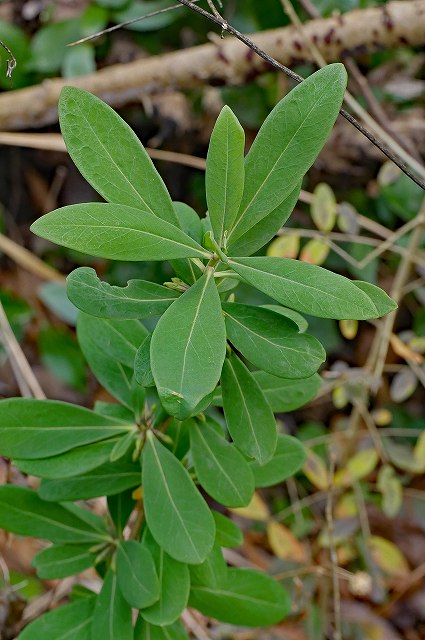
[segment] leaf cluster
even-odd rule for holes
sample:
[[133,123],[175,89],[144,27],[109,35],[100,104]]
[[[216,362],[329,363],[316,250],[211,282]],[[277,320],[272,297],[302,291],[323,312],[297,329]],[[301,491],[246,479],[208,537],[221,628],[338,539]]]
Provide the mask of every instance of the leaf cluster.
[[[25,629],[19,638],[60,637],[111,638],[186,637],[179,618],[188,603],[206,615],[234,624],[261,626],[277,623],[291,610],[288,595],[279,583],[257,571],[228,568],[221,547],[240,545],[241,533],[231,519],[209,507],[211,499],[227,508],[248,506],[256,488],[275,484],[295,473],[305,462],[305,450],[296,439],[277,432],[274,413],[294,409],[314,397],[320,383],[318,370],[326,355],[320,343],[306,332],[302,313],[336,319],[374,319],[394,309],[394,303],[384,292],[369,283],[351,281],[317,266],[288,259],[256,255],[286,221],[297,199],[302,179],[330,134],[344,94],[346,77],[343,66],[335,63],[316,73],[286,96],[271,112],[245,158],[243,130],[230,108],[224,107],[214,128],[208,153],[206,179],[208,214],[202,220],[188,205],[173,202],[162,180],[136,136],[111,108],[90,94],[70,86],[62,90],[59,121],[72,161],[106,202],[70,205],[47,214],[32,225],[35,234],[64,246],[110,260],[168,260],[176,275],[164,284],[132,279],[125,288],[101,282],[92,268],[80,267],[68,277],[68,297],[80,310],[77,325],[78,341],[91,370],[118,403],[97,403],[93,411],[62,402],[15,399],[1,401],[1,454],[12,458],[19,469],[42,478],[38,492],[11,486],[0,487],[0,526],[21,535],[34,535],[54,543],[35,557],[36,570],[43,578],[61,578],[94,565],[104,580],[101,591],[48,614]],[[256,306],[237,302],[235,291],[241,281],[270,297],[270,304]],[[109,513],[103,519],[73,502],[107,495]],[[141,321],[153,317],[159,318],[151,333]],[[132,625],[132,607],[140,611],[135,630]]]

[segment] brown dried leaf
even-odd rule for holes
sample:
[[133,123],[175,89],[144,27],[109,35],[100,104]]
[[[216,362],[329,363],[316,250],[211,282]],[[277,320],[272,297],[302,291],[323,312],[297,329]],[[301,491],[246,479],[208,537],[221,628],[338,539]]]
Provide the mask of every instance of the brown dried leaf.
[[253,496],[251,502],[245,507],[230,509],[233,513],[241,517],[254,520],[263,521],[267,521],[270,515],[267,505],[256,491]]
[[272,520],[267,523],[267,535],[270,546],[276,556],[277,557],[284,560],[291,560],[302,563],[306,563],[308,560],[305,547],[294,535],[290,530],[290,529]]
[[303,472],[314,486],[321,490],[327,490],[330,485],[330,480],[328,471],[324,462],[316,453],[311,450],[307,450],[307,458],[303,468]]

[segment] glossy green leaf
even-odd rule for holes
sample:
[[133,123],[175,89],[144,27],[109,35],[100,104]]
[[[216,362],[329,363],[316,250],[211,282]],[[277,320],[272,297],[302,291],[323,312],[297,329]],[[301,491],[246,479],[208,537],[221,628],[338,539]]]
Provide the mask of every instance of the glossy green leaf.
[[144,0],[133,0],[129,3],[127,2],[124,9],[113,13],[113,21],[119,23],[133,19],[137,19],[152,12],[165,9],[167,10],[147,18],[125,26],[127,29],[141,32],[150,31],[155,31],[164,27],[174,22],[179,16],[177,11],[167,11],[169,5],[166,0],[150,0],[147,2]]
[[248,464],[235,446],[230,443],[211,426],[208,421],[201,423],[194,421],[190,428],[191,451],[196,474],[201,485],[210,496],[227,507],[235,507],[246,506],[249,502],[254,491],[254,479]]
[[101,542],[108,539],[106,532],[95,529],[83,519],[84,510],[80,508],[72,512],[61,505],[48,503],[43,500],[33,491],[27,488],[3,484],[0,488],[0,528],[20,535],[43,538],[55,543],[67,543],[78,544],[88,542]]
[[272,411],[263,394],[260,387],[253,376],[244,364],[233,354],[230,358],[226,358],[223,367],[221,382],[223,401],[223,406],[229,432],[237,447],[248,456],[255,458],[261,464],[265,464],[273,456],[276,446],[277,437],[276,424]]
[[236,569],[230,568],[227,573],[227,578],[220,587],[214,588],[201,585],[192,585],[189,604],[205,615],[232,624],[247,626],[266,626],[278,623],[290,612],[290,601],[287,593],[279,583],[269,576],[250,569]]
[[93,566],[96,556],[93,552],[93,544],[78,545],[74,544],[72,545],[57,545],[49,547],[38,553],[33,559],[32,563],[36,570],[39,577],[43,579],[58,579],[78,574],[92,566]]
[[239,352],[257,367],[274,375],[286,378],[305,378],[315,373],[327,356],[319,340],[307,334],[299,333],[297,325],[291,320],[269,309],[236,303],[227,303],[222,305],[224,311],[228,338]]
[[204,585],[217,588],[226,581],[228,568],[220,546],[216,543],[204,562],[198,565],[193,565],[190,567],[191,585]]
[[149,334],[141,344],[136,354],[134,364],[134,373],[136,382],[144,387],[150,387],[155,385],[155,381],[152,374],[150,350],[151,346],[152,334]]
[[216,543],[223,547],[235,548],[241,545],[243,541],[243,536],[242,532],[236,524],[231,519],[212,509],[212,514],[214,518],[216,527]]
[[397,305],[394,300],[387,295],[381,288],[368,282],[358,281],[353,281],[354,284],[369,297],[375,306],[378,312],[380,317],[385,315],[397,308]]
[[124,598],[120,590],[116,574],[111,568],[109,568],[104,579],[102,588],[96,599],[92,624],[92,640],[96,639],[109,640],[133,640],[132,614],[131,607]]
[[109,460],[112,451],[116,444],[121,438],[114,437],[107,440],[93,443],[75,448],[62,454],[50,457],[35,459],[24,459],[14,458],[14,465],[24,472],[28,474],[48,479],[63,479],[84,473],[102,465]]
[[241,202],[244,186],[244,150],[245,138],[244,131],[237,118],[228,106],[224,106],[217,119],[211,137],[207,157],[205,181],[207,202],[211,224],[216,241],[222,246],[225,231],[230,232]]
[[255,461],[250,463],[251,469],[254,475],[255,482],[255,486],[260,488],[274,485],[282,482],[296,473],[303,465],[306,459],[306,453],[304,448],[300,441],[291,436],[283,434],[279,434],[275,453],[270,461],[264,465],[260,465]]
[[[151,344],[151,367],[161,401],[165,409],[172,415],[180,419],[184,419],[199,412],[199,403],[214,390],[218,382],[225,354],[226,344],[225,327],[219,296],[210,270],[168,308],[159,321],[153,333]],[[178,326],[178,337],[175,333]]]
[[18,640],[63,640],[92,640],[91,627],[96,597],[88,597],[70,604],[65,605],[55,609],[43,615],[32,622],[19,634]]
[[107,439],[113,436],[122,435],[136,428],[120,420],[109,419],[85,408],[59,401],[37,400],[22,398],[12,398],[0,401],[0,453],[5,456],[12,457],[19,456],[30,459],[47,457],[56,455],[83,445]]
[[67,278],[67,291],[69,298],[74,305],[86,313],[103,318],[122,319],[140,319],[162,314],[179,295],[179,293],[156,283],[142,280],[130,280],[125,287],[114,286],[102,281],[98,278],[94,269],[87,267],[80,267],[72,272]]
[[170,625],[162,626],[153,625],[147,622],[140,616],[139,617],[135,626],[134,640],[188,640],[188,635],[181,621],[179,620]]
[[215,535],[215,526],[210,510],[193,483],[187,471],[171,452],[162,445],[149,431],[143,451],[142,480],[146,521],[155,540],[170,556],[179,561],[196,564],[204,560],[213,546]]
[[53,502],[84,500],[90,499],[96,497],[115,494],[132,487],[137,487],[140,483],[140,466],[135,464],[131,464],[124,462],[109,463],[80,475],[64,479],[52,480],[43,480],[39,488],[39,494],[45,500]]
[[250,284],[289,308],[318,317],[338,319],[367,319],[379,317],[380,312],[367,294],[360,290],[354,283],[343,276],[336,274],[318,266],[291,259],[270,257],[250,257],[229,260],[229,265]]
[[163,626],[173,624],[180,616],[187,605],[190,587],[190,576],[188,566],[175,560],[166,553],[163,548],[159,547],[153,539],[148,529],[143,540],[153,556],[159,581],[160,589],[159,601],[149,607],[142,610],[141,614],[146,621],[153,625],[158,625]]
[[173,224],[178,224],[170,196],[160,176],[140,141],[124,120],[110,107],[94,95],[76,87],[67,86],[62,89],[59,102],[59,116],[61,129],[67,149],[74,163],[82,174],[104,199],[110,202],[145,210]]
[[31,230],[37,235],[63,246],[99,257],[117,260],[139,261],[146,260],[165,260],[190,257],[207,258],[211,255],[181,230],[167,222],[146,211],[118,204],[100,203],[83,203],[62,207],[44,215],[31,225]]
[[265,120],[246,158],[245,165],[245,189],[235,225],[229,236],[232,242],[246,230],[245,225],[251,227],[270,213],[288,196],[313,163],[328,137],[338,114],[345,91],[347,75],[343,65],[338,63],[329,65],[313,74],[287,94],[276,106]]
[[271,240],[282,227],[288,219],[292,212],[299,198],[301,183],[290,192],[279,205],[259,221],[255,223],[248,217],[239,226],[240,236],[235,233],[229,244],[229,253],[234,256],[249,256],[255,253]]
[[149,551],[144,544],[131,540],[119,542],[116,559],[116,567],[118,583],[120,589],[124,597],[131,606],[138,609],[150,606],[159,599],[160,589],[159,582],[153,558]]

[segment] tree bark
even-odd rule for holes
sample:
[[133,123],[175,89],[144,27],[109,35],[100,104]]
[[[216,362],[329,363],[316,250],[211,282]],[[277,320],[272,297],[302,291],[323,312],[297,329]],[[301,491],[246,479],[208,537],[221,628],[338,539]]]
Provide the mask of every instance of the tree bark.
[[[92,92],[113,106],[118,107],[132,101],[138,101],[145,95],[154,95],[166,89],[184,90],[205,85],[240,85],[271,69],[268,64],[234,38],[227,37],[222,40],[217,35],[214,44],[208,44],[105,68],[93,74],[71,79],[57,79],[47,80],[36,86],[0,94],[0,130],[16,130],[43,126],[56,122],[58,98],[62,87],[71,84]],[[358,10],[324,19],[312,20],[304,25],[304,33],[318,48],[327,61],[335,61],[345,54],[356,56],[381,49],[405,46],[420,46],[425,44],[425,0],[393,1],[371,9]],[[296,28],[291,26],[257,33],[250,36],[256,45],[283,64],[290,67],[298,63],[310,60],[310,55],[305,39],[301,39]]]

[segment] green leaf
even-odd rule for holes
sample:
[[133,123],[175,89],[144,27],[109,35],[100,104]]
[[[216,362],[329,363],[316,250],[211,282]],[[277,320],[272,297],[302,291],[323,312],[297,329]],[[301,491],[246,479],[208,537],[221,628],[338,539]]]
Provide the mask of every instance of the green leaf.
[[379,311],[368,295],[359,289],[354,283],[343,276],[336,274],[318,266],[287,258],[267,257],[250,257],[229,260],[230,266],[250,284],[279,302],[283,305],[300,312],[323,318],[344,319],[367,319],[380,317]]
[[[168,9],[169,7],[167,0],[150,0],[147,2],[144,0],[132,0],[124,9],[113,13],[112,18],[115,23],[120,23],[143,16],[154,11]],[[178,12],[174,11],[165,11],[149,18],[126,25],[126,29],[142,32],[161,29],[177,20],[179,16]]]
[[297,187],[290,192],[280,204],[263,218],[251,226],[251,220],[247,217],[240,226],[240,236],[232,238],[229,245],[229,253],[234,256],[248,256],[255,253],[271,240],[282,227],[288,219],[292,212],[299,198],[301,187],[301,182]]
[[[207,395],[213,392],[218,382],[225,355],[226,343],[225,326],[218,292],[212,277],[212,273],[209,269],[196,283],[171,305],[160,319],[153,333],[151,344],[151,367],[161,401],[165,409],[172,415],[180,419],[184,419],[200,411],[199,405]],[[175,334],[178,326],[178,338]]]
[[[33,491],[27,488],[3,484],[0,488],[0,528],[20,535],[43,538],[55,543],[66,543],[79,544],[87,542],[103,542],[108,539],[107,533],[95,529],[83,520],[84,509],[79,508],[73,512],[58,504],[52,504],[44,501]],[[81,514],[80,518],[76,513]]]
[[0,449],[1,455],[9,457],[19,456],[30,459],[47,457],[56,455],[83,445],[107,439],[117,435],[122,435],[136,428],[120,420],[109,419],[85,408],[59,401],[43,400],[45,401],[23,398],[12,398],[0,401],[1,440]]
[[274,413],[283,413],[292,411],[306,404],[314,398],[319,390],[321,385],[321,379],[319,375],[315,374],[305,379],[292,380],[279,378],[263,371],[258,371],[253,374],[263,393],[271,407]]
[[161,626],[153,625],[147,622],[139,615],[135,629],[134,640],[188,640],[188,635],[183,625],[179,619],[171,625]]
[[206,183],[206,194],[209,214],[214,236],[219,245],[223,245],[224,233],[230,231],[237,214],[241,201],[244,188],[244,150],[245,138],[244,131],[237,118],[228,106],[224,106],[218,117],[211,135],[207,158],[205,179]]
[[65,78],[71,78],[96,72],[95,48],[89,43],[81,43],[78,47],[74,47],[66,50],[62,64],[62,76]]
[[141,614],[146,621],[153,625],[158,625],[163,626],[173,624],[179,617],[187,605],[190,587],[190,576],[188,566],[175,560],[166,553],[162,548],[157,545],[148,529],[143,540],[153,556],[159,581],[160,589],[159,601],[149,607],[142,610]]
[[127,124],[115,111],[97,97],[79,88],[68,86],[62,89],[59,104],[59,116],[61,128],[67,149],[74,163],[85,178],[106,201],[145,210],[174,225],[178,225],[171,199],[163,182],[147,153],[135,134]]
[[107,440],[94,443],[75,448],[57,456],[35,459],[26,459],[14,458],[14,465],[24,472],[28,474],[48,479],[63,479],[84,473],[102,465],[109,460],[111,453],[116,444],[122,439],[114,437]]
[[302,444],[295,438],[291,436],[282,434],[278,434],[278,439],[275,454],[269,462],[261,466],[255,461],[249,463],[253,472],[255,481],[255,486],[259,488],[271,486],[282,482],[296,473],[303,465],[306,459],[306,453]]
[[398,304],[391,298],[379,287],[368,282],[358,281],[357,280],[352,282],[363,292],[369,297],[379,313],[379,317],[381,317],[396,309]]
[[146,518],[148,526],[155,540],[170,556],[179,561],[194,564],[201,563],[206,557],[213,546],[215,534],[215,526],[210,510],[194,485],[187,471],[171,452],[166,449],[149,431],[143,451],[142,480]]
[[56,378],[73,387],[83,393],[87,385],[86,374],[85,361],[74,337],[67,331],[52,326],[43,327],[39,332],[37,341],[42,362]]
[[272,578],[259,572],[249,569],[232,569],[228,570],[226,579],[220,587],[214,588],[201,585],[192,586],[189,602],[190,606],[195,608],[205,615],[232,624],[247,626],[267,626],[278,623],[290,612],[290,601],[286,591]]
[[99,638],[103,640],[133,640],[132,614],[131,607],[124,598],[119,588],[116,573],[109,567],[104,580],[102,588],[96,600],[92,625],[92,640]]
[[[181,202],[172,202],[179,221],[179,225],[184,232],[199,244],[201,245],[203,238],[203,229],[201,220],[197,212],[185,203]],[[188,284],[194,284],[198,278],[203,274],[200,268],[189,259],[178,259],[170,261],[172,267],[178,277]]]
[[308,328],[308,323],[306,319],[302,315],[295,311],[279,305],[273,304],[268,304],[260,306],[271,310],[284,316],[288,318],[297,324],[300,333],[304,333]]
[[255,458],[261,464],[265,464],[274,454],[277,439],[276,424],[272,411],[263,394],[260,387],[253,376],[247,368],[234,354],[224,362],[221,380],[224,412],[229,432],[237,447],[248,456]]
[[82,329],[101,353],[108,356],[127,367],[132,368],[137,350],[148,334],[147,329],[137,320],[132,319],[118,320],[99,318],[80,312],[78,317],[77,326],[79,340]]
[[91,498],[119,493],[131,487],[137,487],[140,483],[140,466],[135,464],[131,464],[124,462],[114,462],[112,463],[107,463],[95,469],[84,474],[65,479],[51,480],[43,480],[39,488],[39,495],[45,500],[52,502],[86,500]]
[[98,257],[119,260],[137,261],[148,260],[165,260],[190,257],[208,258],[212,255],[174,225],[167,222],[146,211],[124,205],[103,203],[82,203],[59,208],[43,216],[31,225],[31,230],[37,235],[63,246]]
[[133,373],[131,369],[105,352],[103,348],[96,342],[90,326],[86,326],[85,318],[81,316],[77,325],[77,331],[78,341],[85,358],[90,368],[99,382],[105,389],[122,403],[128,409],[132,410],[132,393],[133,389],[132,382]]
[[32,622],[19,634],[18,640],[63,640],[91,640],[91,627],[93,615],[93,611],[96,599],[93,597],[88,597],[73,603],[61,606],[43,615]]
[[236,507],[245,506],[250,502],[254,489],[254,483],[253,476],[248,464],[240,452],[212,427],[208,421],[202,423],[194,422],[190,428],[191,451],[194,465],[198,480],[206,492],[213,498],[227,507]]
[[[295,410],[311,401],[316,396],[321,384],[321,377],[317,374],[304,379],[291,380],[274,376],[264,371],[254,371],[253,376],[259,385],[269,405],[274,413],[286,413]],[[214,396],[214,405],[219,406],[223,406],[221,388],[218,388]]]
[[72,545],[57,545],[49,547],[40,552],[33,558],[32,563],[41,579],[58,579],[78,574],[92,566],[93,566],[96,557],[93,551],[93,544],[78,545],[74,544]]
[[119,541],[116,558],[117,568],[117,578],[120,589],[124,597],[132,607],[139,609],[149,606],[159,599],[160,588],[155,566],[152,556],[146,546],[133,540]]
[[116,528],[118,536],[120,537],[135,506],[136,502],[133,496],[133,490],[131,489],[112,496],[108,496],[107,499],[108,509],[113,522]]
[[216,543],[204,562],[198,565],[192,565],[190,568],[191,582],[191,586],[199,584],[217,588],[226,581],[228,569],[220,546]]
[[113,463],[122,458],[129,450],[134,448],[136,441],[135,433],[129,432],[127,435],[121,438],[116,442],[114,447],[111,452],[109,458],[109,462]]
[[330,64],[313,74],[287,94],[276,106],[265,120],[246,158],[245,165],[245,188],[237,219],[229,238],[233,242],[246,230],[245,225],[251,227],[279,206],[286,197],[290,194],[313,163],[328,137],[339,112],[345,90],[347,77],[343,64]]
[[240,546],[243,542],[243,536],[242,532],[236,524],[231,519],[212,509],[212,514],[214,518],[216,527],[216,543],[223,547],[234,548]]
[[87,267],[80,267],[73,271],[67,278],[67,291],[69,298],[74,305],[88,314],[104,318],[123,319],[140,319],[162,314],[179,295],[179,293],[156,283],[140,280],[130,280],[126,287],[114,286],[102,281],[98,278],[94,269]]
[[277,376],[288,378],[305,378],[315,373],[326,358],[326,354],[320,342],[312,336],[299,333],[297,325],[291,320],[269,309],[236,303],[226,303],[222,305],[224,311],[228,338],[239,352],[257,367]]
[[134,374],[136,382],[144,387],[150,387],[155,385],[155,381],[152,374],[150,350],[151,346],[152,334],[149,334],[142,343],[136,354],[134,364]]

